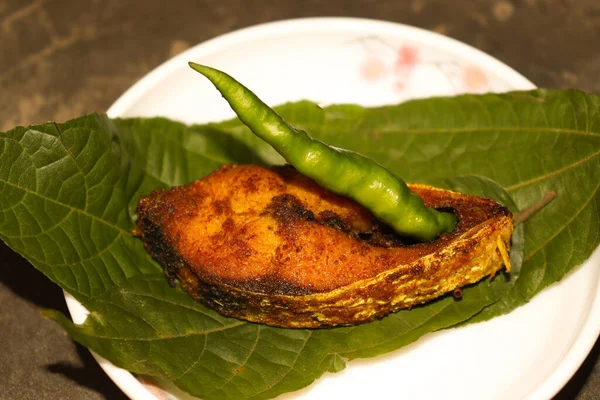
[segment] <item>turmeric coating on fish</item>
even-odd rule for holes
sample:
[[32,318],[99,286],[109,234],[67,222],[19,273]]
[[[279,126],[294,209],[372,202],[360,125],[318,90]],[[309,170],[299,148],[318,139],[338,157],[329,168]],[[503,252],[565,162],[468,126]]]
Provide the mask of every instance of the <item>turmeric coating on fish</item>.
[[409,185],[410,190],[419,195],[427,206],[456,214],[458,222],[454,231],[429,242],[419,243],[398,237],[390,228],[377,221],[370,212],[353,201],[325,190],[290,166],[267,168],[251,165],[225,165],[206,177],[185,186],[155,191],[140,199],[137,209],[138,219],[136,231],[153,257],[161,264],[170,283],[179,281],[182,288],[195,299],[224,315],[269,325],[290,328],[316,328],[353,325],[379,319],[392,312],[424,303],[491,275],[504,268],[511,269],[507,254],[513,229],[512,215],[506,208],[490,200],[422,185]]

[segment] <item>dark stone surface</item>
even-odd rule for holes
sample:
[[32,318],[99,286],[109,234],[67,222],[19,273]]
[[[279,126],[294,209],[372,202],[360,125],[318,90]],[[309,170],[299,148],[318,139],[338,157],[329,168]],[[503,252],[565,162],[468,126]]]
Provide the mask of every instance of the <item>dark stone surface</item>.
[[[600,3],[596,0],[454,0],[414,0],[410,1],[346,0],[284,2],[275,0],[133,1],[110,0],[100,1],[65,0],[61,1],[37,1],[1,0],[0,5],[0,130],[51,120],[65,120],[88,112],[106,110],[126,88],[162,62],[190,46],[235,29],[275,20],[315,16],[350,16],[390,20],[430,29],[470,44],[490,54],[516,69],[539,86],[564,88],[569,87],[600,93]],[[58,325],[40,315],[39,308],[54,308],[66,313],[62,292],[19,256],[0,243],[0,399],[119,399],[125,397],[103,373],[87,350],[73,343]],[[586,400],[600,399],[600,346],[598,342],[583,365],[556,398]]]

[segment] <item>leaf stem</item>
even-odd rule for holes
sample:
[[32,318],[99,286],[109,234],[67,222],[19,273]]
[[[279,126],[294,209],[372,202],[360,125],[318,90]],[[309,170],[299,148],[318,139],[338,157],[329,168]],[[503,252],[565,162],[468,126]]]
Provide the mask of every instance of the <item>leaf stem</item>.
[[521,211],[514,216],[514,223],[522,223],[526,221],[534,215],[538,213],[538,212],[552,201],[558,194],[554,191],[550,191],[540,200],[531,206]]

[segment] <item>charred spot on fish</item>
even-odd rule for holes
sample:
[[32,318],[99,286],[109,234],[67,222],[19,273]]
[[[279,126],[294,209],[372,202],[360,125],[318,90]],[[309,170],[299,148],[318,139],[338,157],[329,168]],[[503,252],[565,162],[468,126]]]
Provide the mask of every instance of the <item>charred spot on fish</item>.
[[155,225],[148,219],[142,219],[140,223],[142,229],[137,229],[143,233],[141,235],[144,242],[144,246],[155,261],[162,265],[166,280],[171,287],[175,287],[178,271],[185,263],[181,257],[167,241],[164,233],[159,226]]
[[[406,247],[411,246],[417,243],[413,239],[399,236],[391,227],[378,221],[374,221],[374,226],[372,230],[364,232],[352,232],[352,227],[350,223],[332,210],[326,210],[322,211],[315,217],[314,213],[303,206],[303,205],[294,195],[288,194],[273,196],[267,208],[268,212],[284,225],[287,225],[295,221],[314,221],[321,225],[346,233],[355,239],[372,246],[385,248],[402,247]],[[286,169],[288,173],[292,172],[288,168],[282,167]]]
[[293,221],[303,220],[308,221],[314,221],[315,219],[313,212],[305,208],[299,200],[294,196],[290,194],[285,194],[273,197],[267,208],[272,215],[282,223],[289,223]]
[[230,201],[222,200],[216,200],[211,203],[212,208],[215,215],[220,215],[227,214],[231,212],[231,206],[229,202]]
[[222,227],[222,233],[226,233],[234,231],[235,227],[235,222],[232,218],[228,218],[223,222]]
[[319,213],[317,220],[319,224],[347,233],[351,231],[351,226],[348,222],[344,220],[336,213],[330,210],[326,210]]
[[293,177],[296,176],[297,171],[295,167],[292,165],[288,163],[285,164],[280,166],[273,167],[274,171],[275,170],[283,176],[284,180],[288,180]]
[[365,242],[371,239],[374,234],[374,232],[372,231],[365,231],[361,232],[357,232],[354,237],[358,240],[362,241],[366,241]]
[[257,182],[261,179],[255,175],[252,175],[242,182],[242,186],[243,186],[247,193],[256,193],[259,189]]
[[422,263],[418,263],[414,265],[413,265],[407,269],[408,273],[412,275],[422,275],[425,271],[425,267]]
[[499,204],[498,203],[494,209],[493,215],[496,216],[511,216],[512,214],[508,208],[503,206]]
[[418,243],[412,239],[400,236],[387,225],[379,222],[376,222],[371,230],[362,232],[358,232],[353,235],[355,239],[372,246],[386,248],[408,247]]
[[245,290],[253,292],[273,294],[282,294],[296,296],[302,296],[316,292],[305,286],[300,286],[275,275],[268,275],[259,278],[245,281],[237,281],[237,285]]
[[393,282],[397,280],[401,277],[405,275],[405,272],[403,271],[397,271],[390,274],[385,278],[387,282]]
[[218,310],[220,312],[227,315],[234,315],[240,312],[245,311],[249,308],[247,298],[243,296],[234,296],[227,290],[217,285],[203,283],[199,285],[196,294],[202,303],[209,308]]

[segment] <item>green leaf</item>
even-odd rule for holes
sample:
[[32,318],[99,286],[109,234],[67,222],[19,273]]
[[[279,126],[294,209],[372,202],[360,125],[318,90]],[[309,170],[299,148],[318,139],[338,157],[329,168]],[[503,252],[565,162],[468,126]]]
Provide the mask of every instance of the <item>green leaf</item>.
[[520,275],[516,281],[500,275],[466,288],[460,302],[448,295],[421,307],[398,312],[376,322],[353,327],[311,331],[273,328],[222,317],[167,284],[160,268],[148,255],[141,242],[130,234],[135,224],[134,210],[139,196],[156,189],[187,183],[206,175],[223,163],[280,164],[283,159],[236,120],[191,127],[162,118],[113,120],[94,114],[61,124],[49,123],[0,133],[0,238],[82,303],[91,312],[84,324],[76,325],[56,311],[46,311],[77,340],[119,366],[156,379],[203,398],[268,398],[304,387],[328,371],[339,372],[351,359],[376,356],[399,348],[432,331],[484,319],[510,311],[584,261],[599,244],[600,124],[600,98],[577,91],[540,91],[420,100],[394,106],[368,109],[350,105],[333,106],[323,109],[309,102],[282,105],[278,110],[288,121],[324,141],[368,155],[408,181],[435,184],[497,199],[514,211],[528,207],[553,189],[559,196],[515,232],[511,257],[518,271],[520,247],[523,251]]

